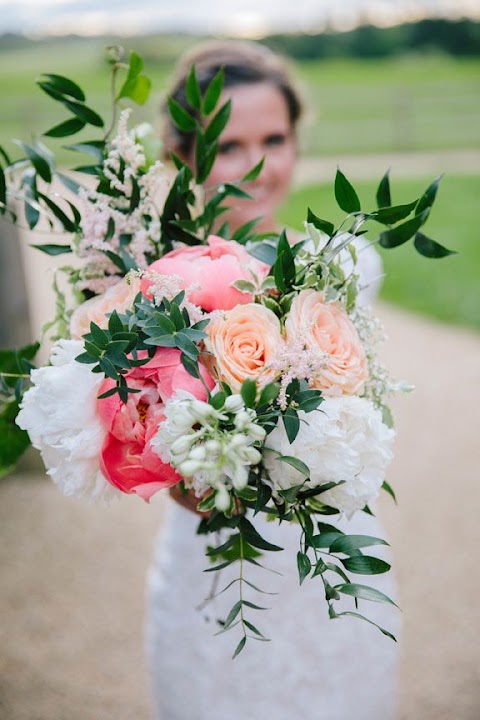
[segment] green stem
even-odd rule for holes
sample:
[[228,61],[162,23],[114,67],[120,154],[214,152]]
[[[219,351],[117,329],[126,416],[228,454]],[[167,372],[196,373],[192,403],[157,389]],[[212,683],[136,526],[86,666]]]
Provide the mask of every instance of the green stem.
[[121,63],[116,63],[112,66],[111,87],[111,95],[113,103],[112,114],[112,119],[109,128],[108,128],[104,137],[104,141],[107,142],[115,127],[117,122],[118,112],[118,100],[116,97],[116,77],[119,69],[126,66]]

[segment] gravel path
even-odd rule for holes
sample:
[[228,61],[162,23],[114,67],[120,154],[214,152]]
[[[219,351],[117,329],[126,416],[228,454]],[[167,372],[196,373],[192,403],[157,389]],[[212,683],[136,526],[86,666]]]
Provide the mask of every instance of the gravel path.
[[[142,637],[143,586],[154,537],[162,515],[162,501],[147,506],[130,497],[107,510],[63,497],[40,473],[21,473],[0,482],[0,562],[3,582],[0,591],[0,720],[149,720],[148,684],[143,661]],[[480,337],[460,330],[439,326],[384,306],[380,310],[391,338],[384,354],[393,372],[418,386],[414,395],[395,400],[398,434],[396,458],[389,477],[398,494],[398,508],[386,497],[380,506],[393,547],[400,588],[404,621],[401,720],[477,720],[480,715],[480,662],[478,597],[480,580],[476,557],[480,541],[478,409],[480,402]]]

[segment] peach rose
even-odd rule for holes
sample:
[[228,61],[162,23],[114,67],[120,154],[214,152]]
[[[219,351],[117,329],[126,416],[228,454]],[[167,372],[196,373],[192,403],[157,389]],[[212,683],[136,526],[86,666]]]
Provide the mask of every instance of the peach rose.
[[286,336],[287,342],[300,337],[305,340],[306,346],[311,349],[318,349],[323,353],[328,353],[330,359],[323,368],[319,370],[311,382],[312,387],[319,389],[326,395],[355,395],[360,393],[368,376],[366,357],[358,332],[342,306],[337,302],[325,303],[323,293],[311,289],[301,291],[294,299],[285,323]]
[[205,342],[207,350],[213,354],[212,364],[219,379],[227,383],[234,392],[239,392],[242,382],[247,379],[260,379],[270,381],[274,379],[274,371],[267,366],[277,356],[283,344],[280,323],[276,315],[270,310],[259,304],[239,305],[213,318],[206,329],[208,336]]
[[[197,287],[189,292],[189,301],[209,312],[216,310],[228,310],[238,305],[252,302],[253,298],[250,294],[241,292],[232,285],[239,279],[252,280],[251,270],[262,280],[267,275],[269,268],[266,264],[252,257],[243,246],[233,240],[229,241],[211,234],[207,239],[208,245],[199,245],[188,247],[182,247],[170,252],[150,265],[148,269],[163,275],[179,275],[182,279],[182,287],[185,289],[192,285]],[[145,279],[142,282],[142,292],[149,298],[149,281]]]
[[89,299],[77,308],[76,308],[71,317],[70,324],[71,339],[79,339],[84,335],[90,332],[90,323],[93,322],[101,328],[106,328],[108,325],[108,319],[107,314],[116,310],[121,313],[132,307],[135,296],[140,292],[140,278],[133,276],[128,279],[124,278],[100,295]]

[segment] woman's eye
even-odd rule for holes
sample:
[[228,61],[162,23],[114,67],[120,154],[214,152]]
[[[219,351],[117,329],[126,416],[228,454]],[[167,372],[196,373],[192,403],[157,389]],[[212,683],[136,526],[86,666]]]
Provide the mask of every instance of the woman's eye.
[[239,143],[236,141],[225,141],[219,143],[218,150],[218,155],[227,155],[232,153],[236,151],[239,147]]
[[268,136],[265,140],[265,145],[268,147],[281,146],[286,142],[287,138],[286,134],[281,133],[277,133]]

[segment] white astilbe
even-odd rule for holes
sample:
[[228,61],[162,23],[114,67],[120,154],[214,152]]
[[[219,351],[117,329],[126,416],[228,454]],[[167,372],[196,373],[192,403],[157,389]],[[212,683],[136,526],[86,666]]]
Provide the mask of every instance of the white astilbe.
[[[152,270],[138,271],[138,276],[148,281],[148,291],[152,296],[155,304],[159,306],[164,298],[171,301],[183,290],[183,280],[181,276],[176,274],[167,275],[156,272]],[[201,308],[189,301],[189,295],[200,288],[199,283],[193,283],[185,288],[185,294],[184,298],[180,304],[180,309],[186,309],[188,313],[191,323],[194,324],[202,320],[206,317]]]
[[213,489],[215,493],[215,506],[220,511],[227,511],[231,504],[229,489],[234,488],[241,491],[247,484],[250,467],[258,464],[262,457],[260,451],[252,446],[256,442],[263,442],[266,432],[257,424],[255,411],[246,408],[240,395],[232,395],[226,398],[224,405],[218,410],[208,403],[197,400],[184,393],[168,402],[165,409],[166,420],[161,424],[157,433],[151,441],[151,445],[162,461],[170,463],[184,479],[187,487],[193,488],[197,497],[201,497],[209,490]]
[[349,515],[361,509],[376,497],[385,478],[386,469],[392,458],[393,430],[383,423],[381,414],[368,399],[356,397],[344,396],[325,399],[317,411],[306,413],[299,411],[300,429],[295,441],[290,444],[282,423],[278,424],[268,438],[264,462],[275,490],[283,490],[304,483],[304,476],[292,466],[278,459],[278,454],[294,456],[306,463],[310,470],[310,477],[305,482],[305,487],[312,488],[331,482],[342,483],[320,495],[319,500]]
[[61,340],[52,348],[51,365],[31,371],[31,380],[33,385],[24,395],[16,422],[23,429],[27,431],[33,446],[40,450],[47,472],[66,496],[85,496],[95,499],[107,500],[120,493],[102,475],[99,464],[100,454],[105,435],[105,431],[98,417],[96,406],[99,387],[103,379],[101,374],[91,372],[91,366],[76,362],[74,358],[83,352],[83,342],[78,340]]
[[[146,268],[157,251],[161,236],[159,213],[156,203],[156,197],[160,188],[166,181],[163,164],[157,161],[144,172],[146,161],[143,147],[127,129],[129,110],[124,110],[120,117],[117,134],[109,144],[107,156],[103,163],[103,174],[116,194],[111,195],[94,190],[81,189],[79,194],[81,217],[81,236],[74,248],[75,252],[84,261],[77,287],[82,290],[87,289],[97,293],[100,286],[104,289],[112,284],[110,278],[118,279],[118,266],[104,254],[109,251],[119,253],[121,236],[132,238],[125,248],[139,268]],[[137,206],[130,211],[130,200],[135,182],[138,187],[139,197]],[[110,224],[114,228],[110,238],[106,240]]]

